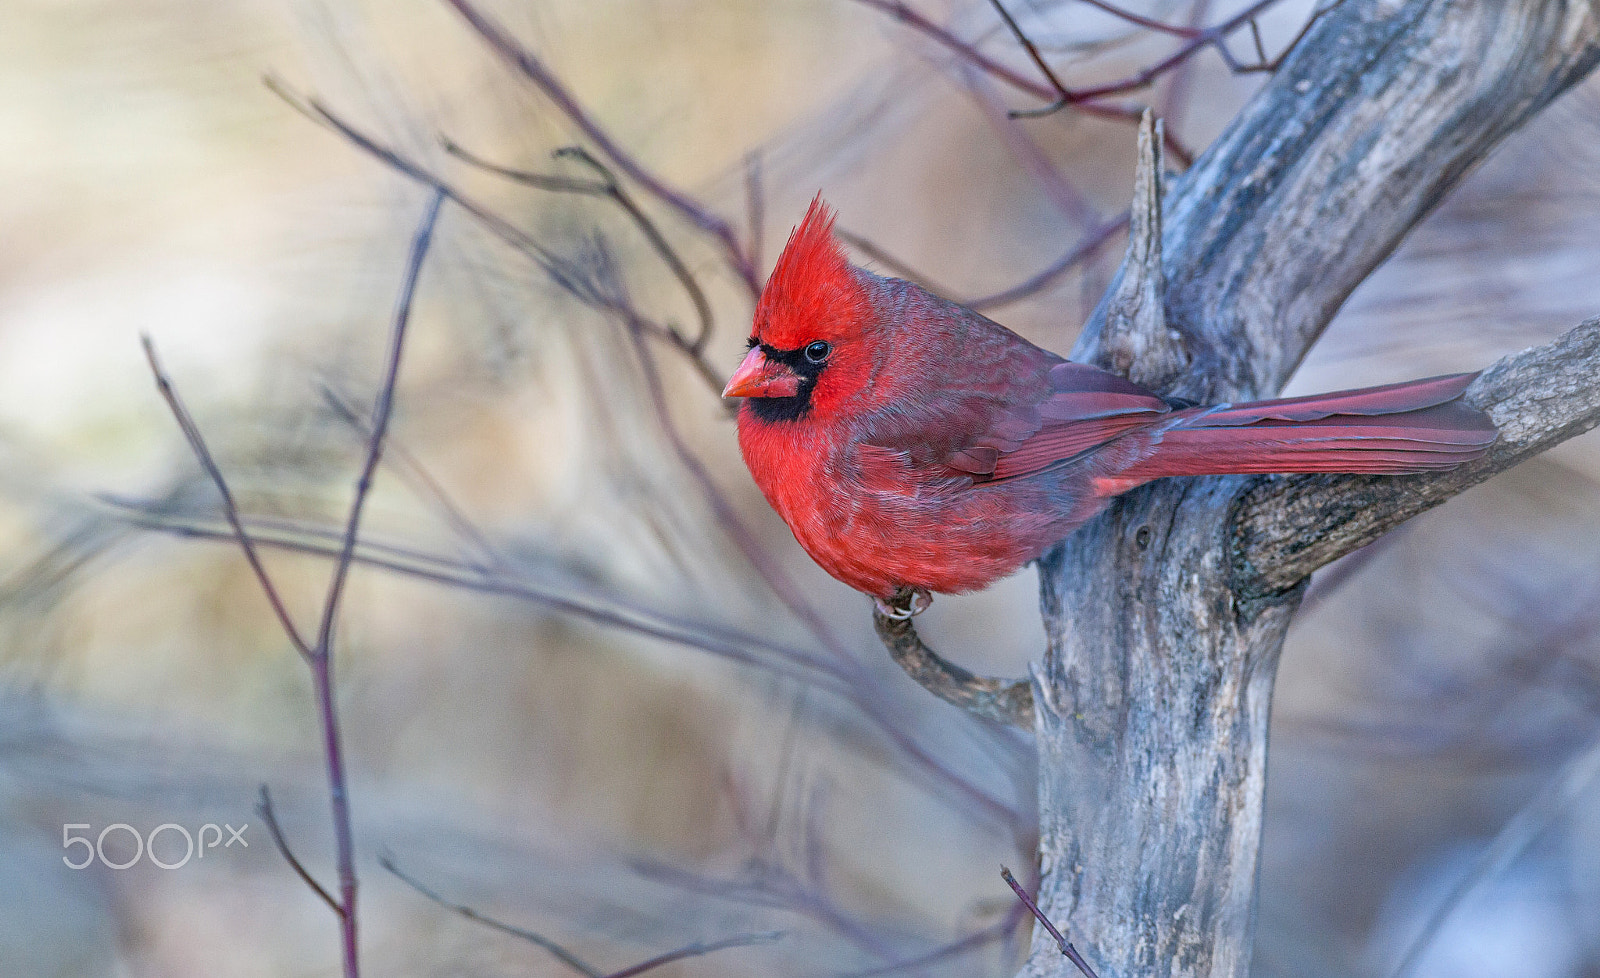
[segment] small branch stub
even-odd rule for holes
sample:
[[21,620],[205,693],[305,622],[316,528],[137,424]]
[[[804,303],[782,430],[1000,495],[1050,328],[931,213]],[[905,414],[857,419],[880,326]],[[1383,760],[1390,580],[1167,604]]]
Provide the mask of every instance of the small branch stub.
[[1163,125],[1148,108],[1141,119],[1138,141],[1138,159],[1133,199],[1130,211],[1127,253],[1122,276],[1108,299],[1101,342],[1101,365],[1154,390],[1167,391],[1187,372],[1190,360],[1180,333],[1168,326],[1165,309],[1166,280],[1162,264],[1162,203],[1165,187],[1162,145]]

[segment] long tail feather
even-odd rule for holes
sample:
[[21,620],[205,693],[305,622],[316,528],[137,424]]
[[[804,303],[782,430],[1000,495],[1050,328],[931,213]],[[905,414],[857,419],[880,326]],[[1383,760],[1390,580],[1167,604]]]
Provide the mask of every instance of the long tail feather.
[[1143,481],[1167,476],[1242,473],[1320,473],[1402,474],[1450,469],[1484,454],[1497,436],[1493,424],[1483,412],[1459,399],[1476,374],[1461,374],[1385,386],[1304,397],[1189,409],[1174,414],[1173,423],[1160,433],[1152,453],[1116,475],[1119,480]]

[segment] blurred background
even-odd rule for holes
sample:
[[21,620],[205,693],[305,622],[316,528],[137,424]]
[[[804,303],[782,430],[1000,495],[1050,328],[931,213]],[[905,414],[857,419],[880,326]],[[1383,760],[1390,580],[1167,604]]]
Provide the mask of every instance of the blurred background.
[[[390,438],[340,622],[336,664],[362,895],[362,949],[369,974],[422,975],[578,974],[537,943],[469,921],[442,900],[544,936],[604,974],[693,943],[783,933],[663,967],[667,974],[1011,974],[1028,936],[997,868],[1033,872],[1032,743],[937,702],[899,674],[871,634],[868,603],[811,565],[750,483],[712,380],[737,364],[757,282],[814,193],[825,191],[864,265],[920,280],[1063,352],[1120,261],[1135,129],[1118,111],[1153,104],[1168,123],[1170,167],[1204,148],[1262,81],[1205,49],[1148,87],[1106,100],[1117,112],[1008,119],[1047,100],[974,67],[974,50],[1038,86],[1040,76],[987,2],[847,0],[483,0],[483,9],[547,67],[639,173],[631,173],[442,1],[11,0],[0,28],[0,976],[335,975],[336,922],[276,852],[255,804],[267,784],[289,843],[316,877],[334,880],[326,785],[311,682],[222,523],[217,498],[154,387],[138,338],[150,336],[267,549],[266,565],[303,629],[317,620],[331,567],[325,553],[349,506],[409,245],[429,194],[394,163],[431,173],[495,224],[447,203],[420,281]],[[1481,487],[1318,576],[1284,654],[1274,720],[1256,972],[1262,975],[1580,976],[1600,975],[1600,442],[1590,435]],[[1351,300],[1291,386],[1295,394],[1477,368],[1600,313],[1600,87],[1571,93],[1486,161]],[[1013,0],[1017,20],[1069,86],[1126,78],[1184,43],[1079,3]],[[969,669],[1022,676],[1043,646],[1031,569],[983,594],[937,601],[923,634]],[[573,144],[600,155],[705,296],[703,310],[592,166],[551,152]],[[1174,25],[1225,23],[1243,4],[1160,0],[1131,9]],[[185,855],[178,829],[119,871],[166,824],[243,828],[241,843]],[[1290,45],[1312,7],[1284,0],[1257,19],[1268,58]],[[721,240],[649,190],[654,179],[727,224]],[[1258,60],[1244,25],[1229,44],[1238,63]],[[687,338],[636,343],[628,322]],[[471,160],[564,180],[519,182]],[[73,833],[103,843],[83,870],[83,847],[64,848]],[[386,163],[338,124],[388,148]]]

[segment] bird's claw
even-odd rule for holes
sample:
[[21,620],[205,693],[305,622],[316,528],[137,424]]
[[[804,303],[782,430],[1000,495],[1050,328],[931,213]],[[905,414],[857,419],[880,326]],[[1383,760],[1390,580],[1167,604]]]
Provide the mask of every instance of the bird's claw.
[[908,620],[926,610],[932,603],[932,593],[920,588],[900,588],[887,599],[876,597],[872,598],[879,614],[890,619],[900,621]]

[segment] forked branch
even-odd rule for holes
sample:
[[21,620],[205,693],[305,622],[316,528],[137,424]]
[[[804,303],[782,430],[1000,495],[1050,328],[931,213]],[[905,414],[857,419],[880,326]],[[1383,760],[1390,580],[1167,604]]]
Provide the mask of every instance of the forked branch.
[[309,667],[317,705],[331,809],[338,883],[336,896],[317,881],[293,853],[276,819],[266,787],[262,786],[260,810],[278,848],[298,876],[339,918],[344,978],[359,978],[359,947],[357,921],[357,881],[345,754],[337,710],[334,670],[335,632],[347,580],[358,549],[362,515],[383,453],[415,292],[446,195],[437,190],[432,196],[411,244],[407,266],[392,322],[385,370],[372,415],[364,459],[336,551],[330,548],[334,564],[321,609],[315,641],[310,644],[289,613],[276,584],[260,559],[257,537],[246,530],[245,521],[225,477],[162,364],[148,335],[142,342],[155,383],[196,458],[218,492],[231,537],[238,544],[289,641]]

